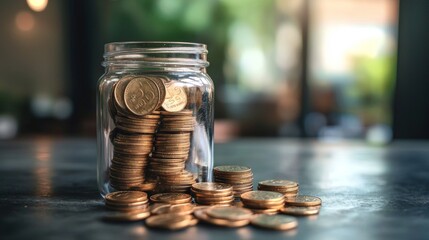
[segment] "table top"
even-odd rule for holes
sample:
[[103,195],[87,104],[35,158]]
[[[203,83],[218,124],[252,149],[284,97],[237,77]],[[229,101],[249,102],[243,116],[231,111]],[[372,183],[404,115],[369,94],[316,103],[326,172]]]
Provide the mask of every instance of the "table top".
[[429,237],[427,230],[429,226],[429,142],[398,142],[385,147],[371,146],[357,142],[323,143],[304,141],[269,139],[244,139],[215,146],[215,165],[234,164],[252,167],[255,177],[255,185],[258,181],[275,178],[295,180],[300,183],[300,193],[322,197],[323,203],[320,214],[316,216],[299,218],[299,225],[297,229],[283,232],[261,230],[250,226],[236,229],[222,228],[202,224],[176,232],[163,231],[146,228],[142,222],[130,223],[108,223],[100,220],[106,213],[96,185],[96,142],[91,139],[56,139],[42,138],[29,140],[0,142],[0,236],[4,239],[131,239],[249,239],[365,239],[424,239]]

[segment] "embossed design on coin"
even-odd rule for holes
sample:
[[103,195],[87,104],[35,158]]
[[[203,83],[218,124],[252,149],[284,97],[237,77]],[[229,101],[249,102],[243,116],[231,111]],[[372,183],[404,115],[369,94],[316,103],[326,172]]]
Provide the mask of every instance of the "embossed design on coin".
[[166,83],[165,82],[166,90],[166,94],[164,102],[162,104],[163,109],[169,112],[177,112],[183,110],[187,103],[187,96],[185,91],[183,87],[180,86],[176,83],[171,81]]
[[160,91],[157,84],[149,78],[142,77],[138,77],[131,80],[128,84],[125,89],[124,96],[125,104],[128,110],[133,113],[137,115],[141,116],[145,115],[154,111],[158,105],[160,98]]

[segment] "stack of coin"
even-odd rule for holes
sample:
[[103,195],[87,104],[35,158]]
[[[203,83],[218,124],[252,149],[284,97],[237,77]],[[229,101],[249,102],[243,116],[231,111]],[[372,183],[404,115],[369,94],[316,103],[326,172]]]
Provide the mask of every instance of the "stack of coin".
[[271,191],[279,192],[284,194],[285,198],[293,198],[297,196],[299,190],[299,186],[298,183],[292,181],[286,180],[280,180],[274,179],[272,180],[268,180],[262,181],[258,183],[258,190]]
[[188,215],[184,215],[172,213],[173,214],[167,213],[169,214],[164,214],[154,215],[146,219],[146,225],[150,227],[157,228],[159,228],[171,230],[177,230],[185,228],[196,225],[198,223],[198,219],[194,218],[194,216],[189,214]]
[[160,203],[175,204],[190,203],[192,202],[192,198],[191,195],[182,193],[161,193],[153,195],[150,198],[151,201],[155,203]]
[[251,209],[255,213],[275,214],[281,209],[283,208],[284,204],[284,198],[283,194],[277,192],[267,191],[252,191],[241,194],[241,200],[243,203],[244,207]]
[[232,204],[234,200],[233,189],[231,185],[227,184],[220,183],[204,182],[199,183],[192,184],[191,192],[193,193],[196,203],[203,205],[217,205],[228,206]]
[[155,215],[164,214],[172,214],[187,215],[192,214],[195,207],[195,205],[191,203],[170,204],[163,203],[157,203],[153,205],[152,205],[150,209],[151,214]]
[[147,194],[143,192],[137,191],[117,191],[119,192],[110,193],[106,195],[105,200],[105,204],[108,209],[118,211],[125,212],[144,211],[148,211],[148,202]]
[[282,213],[290,215],[299,215],[301,216],[314,215],[319,213],[322,202],[320,198],[312,196],[304,195],[298,195],[298,196],[291,198],[287,198],[285,201],[285,206],[281,211]]
[[240,197],[242,193],[248,192],[253,190],[253,174],[250,168],[244,166],[227,165],[223,166],[219,166],[215,167],[213,171],[215,182],[224,183],[232,185],[235,198],[236,197]]
[[189,157],[189,153],[191,146],[191,133],[193,130],[193,126],[195,119],[191,110],[180,110],[182,111],[175,112],[161,111],[161,121],[160,126],[155,138],[154,150],[150,159],[150,171],[152,175],[156,176],[160,184],[157,190],[160,192],[176,192],[185,193],[189,192],[192,184],[196,182],[196,176],[185,170],[186,161]]
[[194,214],[199,220],[215,225],[227,227],[241,227],[249,224],[250,220],[253,218],[253,214],[250,210],[243,208],[230,206],[224,207],[219,207],[215,206],[217,207],[212,207],[204,209],[195,210]]

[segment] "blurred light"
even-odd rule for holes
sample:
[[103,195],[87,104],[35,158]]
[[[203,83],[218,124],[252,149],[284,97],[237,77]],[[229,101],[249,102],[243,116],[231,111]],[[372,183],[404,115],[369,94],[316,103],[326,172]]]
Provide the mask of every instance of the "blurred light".
[[34,97],[31,102],[31,107],[33,112],[35,116],[40,117],[47,117],[51,114],[53,106],[53,102],[49,97],[41,95]]
[[30,8],[34,11],[36,12],[40,12],[44,10],[47,6],[48,2],[48,0],[27,0],[27,3]]
[[58,119],[65,119],[69,118],[72,112],[72,104],[70,100],[66,98],[61,98],[63,99],[59,99],[54,102],[52,108],[53,108],[52,111],[53,116]]
[[5,115],[1,116],[0,114],[0,139],[9,139],[15,137],[17,133],[18,129],[18,124],[15,118],[11,116]]
[[28,12],[24,11],[20,11],[16,16],[15,21],[17,28],[22,31],[29,31],[33,29],[35,24],[35,20],[32,14]]
[[386,125],[382,124],[378,124],[380,125],[371,126],[367,131],[366,136],[366,140],[371,143],[374,144],[378,144],[382,145],[387,143],[392,140],[392,131],[390,127]]

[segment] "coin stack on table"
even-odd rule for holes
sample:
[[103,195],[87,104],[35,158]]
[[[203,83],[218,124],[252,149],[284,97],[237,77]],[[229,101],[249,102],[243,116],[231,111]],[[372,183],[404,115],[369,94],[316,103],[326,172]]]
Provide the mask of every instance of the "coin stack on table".
[[148,202],[147,194],[143,192],[137,191],[120,191],[108,194],[105,199],[105,204],[108,209],[116,211],[116,213],[108,215],[105,219],[107,220],[122,221],[135,221],[142,220],[149,216],[150,214],[148,207]]
[[249,224],[254,215],[250,210],[243,208],[231,206],[223,207],[216,206],[208,208],[196,210],[194,213],[195,217],[204,222],[215,225],[226,227],[241,227]]
[[[115,190],[135,190],[165,192],[189,192],[189,191],[197,176],[185,170],[186,161],[189,157],[189,153],[191,146],[191,140],[195,119],[191,110],[184,110],[187,104],[187,95],[184,89],[164,76],[139,76],[130,75],[121,78],[113,87],[108,101],[109,111],[116,128],[109,134],[113,147],[113,156],[109,170],[110,184]],[[157,180],[159,184],[155,184],[153,180]]]
[[283,194],[277,192],[267,191],[252,191],[241,194],[241,200],[245,208],[251,209],[255,213],[275,214],[281,209],[283,208],[284,204],[284,198]]
[[242,193],[248,192],[253,190],[253,175],[252,171],[249,167],[232,165],[226,165],[224,166],[218,166],[214,167],[213,171],[215,182],[224,183],[232,185],[233,189],[234,197],[240,197]]
[[272,180],[268,180],[262,181],[258,183],[258,190],[269,191],[273,191],[283,193],[286,199],[289,198],[293,198],[297,196],[299,189],[299,184],[295,182],[287,180],[280,180],[274,179]]
[[209,205],[228,206],[232,204],[234,200],[233,190],[232,186],[228,184],[208,182],[202,182],[200,183],[196,183],[192,185],[191,192],[193,193],[196,203],[203,205]]

